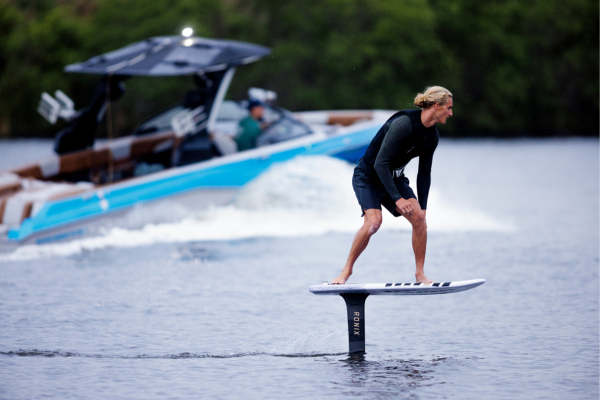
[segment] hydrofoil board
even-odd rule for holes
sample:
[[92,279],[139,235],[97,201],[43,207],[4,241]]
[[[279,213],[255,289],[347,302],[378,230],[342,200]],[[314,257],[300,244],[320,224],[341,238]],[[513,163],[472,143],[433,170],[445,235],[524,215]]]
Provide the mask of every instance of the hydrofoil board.
[[321,285],[313,285],[309,287],[310,292],[319,295],[365,294],[372,295],[428,295],[452,293],[459,292],[472,289],[485,283],[485,279],[475,279],[471,280],[448,282],[424,283],[383,283],[347,284],[337,285],[325,283]]

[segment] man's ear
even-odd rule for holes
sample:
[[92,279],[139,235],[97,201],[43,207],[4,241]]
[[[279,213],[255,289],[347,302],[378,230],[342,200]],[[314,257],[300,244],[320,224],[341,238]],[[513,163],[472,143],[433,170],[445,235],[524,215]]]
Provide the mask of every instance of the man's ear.
[[440,104],[439,103],[435,103],[434,106],[436,111],[438,111],[440,107]]

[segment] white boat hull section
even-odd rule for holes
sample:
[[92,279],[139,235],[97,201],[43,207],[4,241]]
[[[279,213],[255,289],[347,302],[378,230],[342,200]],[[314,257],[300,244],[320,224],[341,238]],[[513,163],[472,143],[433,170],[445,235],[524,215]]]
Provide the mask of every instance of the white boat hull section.
[[309,289],[313,294],[320,295],[331,295],[354,294],[365,293],[371,295],[428,295],[454,293],[469,290],[477,287],[485,283],[485,279],[470,280],[450,282],[422,283],[381,283],[349,284],[337,285],[325,283],[321,285],[312,285]]

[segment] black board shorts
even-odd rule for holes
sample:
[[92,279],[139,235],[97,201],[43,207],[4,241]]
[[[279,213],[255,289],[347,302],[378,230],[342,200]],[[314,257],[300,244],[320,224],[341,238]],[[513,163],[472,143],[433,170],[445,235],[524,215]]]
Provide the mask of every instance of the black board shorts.
[[[368,209],[381,209],[382,204],[393,216],[397,217],[401,216],[396,209],[396,204],[382,184],[378,182],[373,182],[366,173],[357,167],[354,171],[352,182],[357,199],[362,211],[362,216],[364,216],[364,211]],[[394,178],[394,182],[402,198],[407,199],[412,198],[416,199],[414,192],[410,187],[408,178],[404,176]]]

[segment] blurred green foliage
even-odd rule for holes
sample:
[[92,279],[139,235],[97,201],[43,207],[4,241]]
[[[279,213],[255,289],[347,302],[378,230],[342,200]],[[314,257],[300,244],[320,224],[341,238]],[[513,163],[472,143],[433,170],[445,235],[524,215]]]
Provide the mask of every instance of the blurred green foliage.
[[[62,125],[51,126],[35,112],[41,92],[61,89],[75,100],[78,109],[91,101],[97,77],[62,73],[65,66],[152,36],[179,34],[184,26],[192,26],[197,36],[232,39],[261,44],[272,48],[273,54],[238,71],[227,97],[243,99],[249,86],[256,86],[276,91],[279,95],[279,104],[292,110],[347,109],[410,109],[415,94],[430,85],[442,85],[454,92],[455,116],[443,130],[446,136],[509,136],[598,135],[599,89],[598,73],[599,45],[598,1],[586,0],[335,0],[306,0],[301,2],[273,0],[2,0],[0,6],[0,137],[52,136]],[[157,111],[181,100],[183,93],[192,86],[190,78],[133,78],[126,82],[128,90],[126,96],[112,107],[112,122],[119,134],[123,134]]]

